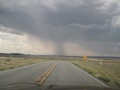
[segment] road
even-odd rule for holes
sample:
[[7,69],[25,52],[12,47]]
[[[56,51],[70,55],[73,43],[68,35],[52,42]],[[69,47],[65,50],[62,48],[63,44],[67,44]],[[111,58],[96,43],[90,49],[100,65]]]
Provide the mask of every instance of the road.
[[[90,75],[81,69],[69,62],[65,61],[59,61],[53,69],[49,74],[49,75],[45,80],[43,84],[44,85],[82,85],[97,86],[101,86],[105,87],[106,85],[101,82]],[[36,83],[36,79],[37,79],[42,75],[43,75],[44,72],[48,70],[48,68],[52,66],[52,65],[56,63],[56,61],[47,61],[49,62],[44,62],[35,64],[22,67],[14,69],[3,71],[0,72],[0,86],[13,83]]]

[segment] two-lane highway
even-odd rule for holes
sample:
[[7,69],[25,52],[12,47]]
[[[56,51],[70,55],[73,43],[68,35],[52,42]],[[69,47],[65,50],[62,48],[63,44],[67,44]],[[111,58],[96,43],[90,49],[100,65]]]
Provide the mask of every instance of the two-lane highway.
[[74,85],[89,86],[105,86],[106,88],[106,85],[95,78],[78,67],[71,63],[66,61],[61,61],[57,66],[52,73],[48,78],[45,83],[45,85]]
[[[44,62],[31,65],[29,65],[27,66],[14,69],[3,71],[0,72],[0,86],[13,83],[40,83],[41,75],[43,78],[43,80],[41,81],[43,85],[78,85],[95,86],[101,86],[105,87],[106,85],[101,82],[90,75],[76,66],[69,62],[65,61],[59,61],[56,65],[54,64],[58,61],[47,61],[49,62]],[[38,82],[35,81],[38,79]]]
[[0,86],[13,83],[35,83],[35,80],[47,70],[51,65],[55,63],[55,61],[51,61],[49,62],[44,62],[35,64],[22,67],[14,69],[3,71],[0,72]]

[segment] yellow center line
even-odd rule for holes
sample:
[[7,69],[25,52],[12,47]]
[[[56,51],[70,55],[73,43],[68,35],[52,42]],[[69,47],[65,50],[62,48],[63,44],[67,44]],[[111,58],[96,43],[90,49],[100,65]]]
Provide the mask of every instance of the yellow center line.
[[51,67],[47,69],[40,77],[36,79],[36,82],[40,85],[42,85],[51,73],[55,68],[57,65],[57,63],[53,64],[52,66],[49,66]]
[[45,71],[37,80],[36,78],[36,80],[38,83],[40,79],[46,75],[49,70],[53,67],[53,65]]

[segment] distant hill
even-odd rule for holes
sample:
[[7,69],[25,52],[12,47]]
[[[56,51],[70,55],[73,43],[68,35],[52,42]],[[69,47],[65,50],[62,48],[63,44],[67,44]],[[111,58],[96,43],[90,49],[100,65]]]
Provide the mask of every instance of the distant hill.
[[25,54],[17,53],[0,53],[0,55],[23,55]]
[[0,56],[6,57],[13,56],[25,56],[25,54],[17,53],[0,53]]

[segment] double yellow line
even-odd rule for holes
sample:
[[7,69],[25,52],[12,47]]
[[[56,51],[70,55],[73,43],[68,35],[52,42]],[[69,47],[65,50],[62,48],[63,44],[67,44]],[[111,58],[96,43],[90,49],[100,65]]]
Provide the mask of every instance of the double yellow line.
[[55,68],[56,67],[58,62],[54,64],[43,73],[40,77],[36,79],[36,82],[40,85],[42,85],[51,73]]

